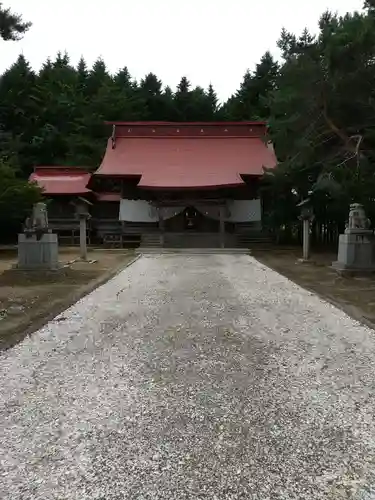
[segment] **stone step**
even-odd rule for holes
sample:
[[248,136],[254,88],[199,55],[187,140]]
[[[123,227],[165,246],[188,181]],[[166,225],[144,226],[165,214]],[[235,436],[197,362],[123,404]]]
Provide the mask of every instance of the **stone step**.
[[[146,233],[142,235],[140,248],[160,248],[163,246],[166,248],[185,249],[183,248],[198,249],[206,248],[210,249],[215,248],[220,248],[220,235],[216,233],[199,233],[195,232],[177,233],[164,233],[164,245],[161,244],[160,237],[160,233]],[[249,232],[238,235],[227,233],[225,237],[225,248],[232,248],[236,247],[245,249],[255,244],[264,243],[271,243],[271,238],[267,233],[255,232]]]
[[249,253],[247,249],[243,248],[177,248],[147,247],[141,248],[141,247],[136,250],[137,254],[147,255],[148,254],[164,254],[189,255],[206,254],[227,254],[231,255],[235,254],[244,255],[248,255]]
[[237,235],[237,245],[241,247],[248,247],[255,244],[265,244],[273,242],[271,237],[268,233],[256,232],[252,232],[254,233],[248,232],[250,233],[242,233]]
[[160,247],[161,245],[160,237],[159,233],[146,233],[142,235],[141,240],[141,247]]

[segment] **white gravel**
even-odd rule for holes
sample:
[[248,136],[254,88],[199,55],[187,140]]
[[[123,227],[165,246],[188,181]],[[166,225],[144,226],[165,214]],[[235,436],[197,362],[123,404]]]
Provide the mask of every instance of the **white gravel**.
[[12,500],[135,500],[340,499],[375,499],[375,380],[374,376],[375,332],[247,256],[210,255],[181,256],[163,255],[141,258],[115,278],[89,295],[42,329],[0,357],[0,468],[0,498]]

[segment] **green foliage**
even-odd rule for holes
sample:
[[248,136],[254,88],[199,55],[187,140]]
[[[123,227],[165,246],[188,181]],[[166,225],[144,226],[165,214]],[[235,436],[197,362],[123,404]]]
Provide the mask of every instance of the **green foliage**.
[[202,87],[192,88],[187,78],[183,77],[175,93],[168,87],[163,88],[161,80],[154,73],[149,73],[139,82],[134,80],[126,67],[111,76],[102,59],[98,59],[90,70],[82,57],[74,68],[67,54],[58,53],[55,60],[48,59],[37,74],[32,71],[24,56],[20,56],[14,65],[0,77],[0,120],[3,132],[0,136],[0,156],[6,157],[7,161],[20,167],[25,178],[29,175],[34,165],[76,165],[96,168],[103,154],[109,132],[104,121],[135,121],[139,120],[164,121],[209,121],[217,119],[220,109],[215,91],[211,84],[206,92]]
[[10,8],[4,8],[1,1],[0,4],[0,38],[6,41],[12,41],[19,40],[26,31],[31,27],[31,23],[27,22],[24,22],[21,16],[12,12]]
[[[265,200],[267,223],[276,230],[283,226],[292,230],[298,222],[297,203],[310,193],[318,222],[330,221],[342,226],[347,216],[349,202],[358,201],[365,205],[370,217],[375,221],[374,196],[375,186],[375,0],[366,0],[362,12],[338,16],[326,11],[320,18],[318,35],[312,36],[306,28],[300,36],[282,29],[278,45],[283,58],[278,64],[269,52],[265,53],[254,69],[246,72],[238,89],[225,103],[219,103],[212,84],[207,89],[193,86],[185,75],[174,90],[167,86],[152,72],[139,81],[134,80],[126,67],[111,76],[102,59],[98,59],[90,70],[82,57],[76,68],[72,65],[67,54],[59,53],[54,60],[47,60],[38,73],[34,72],[22,55],[0,78],[0,157],[8,170],[14,168],[18,176],[26,180],[34,165],[76,165],[97,168],[103,154],[109,131],[103,121],[163,120],[167,121],[268,120],[271,139],[280,163],[274,171],[265,173],[262,187]],[[29,24],[2,7],[0,2],[0,35],[4,40],[15,39],[29,28]]]
[[[269,175],[265,175],[264,190],[273,202],[273,208],[278,214],[283,213],[284,198],[289,196],[291,191],[297,193],[299,202],[311,192],[317,222],[324,223],[328,220],[342,227],[347,217],[350,202],[356,201],[364,204],[371,218],[375,220],[374,202],[375,178],[375,62],[375,19],[373,7],[367,2],[368,10],[362,13],[348,14],[342,17],[327,12],[322,15],[319,24],[320,31],[315,38],[306,30],[298,37],[283,30],[278,44],[283,56],[276,87],[269,97],[270,115],[270,132],[280,163],[270,183]],[[285,212],[280,224],[289,224],[295,215]]]
[[41,200],[42,194],[40,189],[36,186],[16,176],[15,169],[5,163],[0,162],[0,227],[4,228],[5,226],[16,225],[24,221],[26,217],[30,214],[33,204]]
[[229,99],[225,106],[225,112],[229,119],[234,120],[268,120],[270,113],[269,101],[271,92],[275,89],[278,75],[278,65],[274,60],[270,52],[266,52],[261,59],[254,72],[247,71],[244,76],[240,88],[233,97]]

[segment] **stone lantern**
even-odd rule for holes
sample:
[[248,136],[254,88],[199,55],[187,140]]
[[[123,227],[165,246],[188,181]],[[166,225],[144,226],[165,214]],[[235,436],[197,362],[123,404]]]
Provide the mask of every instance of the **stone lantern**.
[[310,196],[297,205],[300,209],[300,214],[299,219],[303,221],[303,256],[302,261],[304,262],[309,260],[310,256],[310,223],[314,218],[313,209]]
[[87,222],[91,217],[89,211],[89,207],[93,204],[82,197],[78,197],[73,203],[75,207],[76,215],[80,222],[80,255],[82,260],[87,260]]

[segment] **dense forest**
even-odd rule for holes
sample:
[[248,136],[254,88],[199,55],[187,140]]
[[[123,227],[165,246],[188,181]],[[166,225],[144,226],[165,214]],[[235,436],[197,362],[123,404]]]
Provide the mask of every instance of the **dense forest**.
[[[266,120],[269,124],[269,133],[280,163],[273,172],[264,172],[263,188],[271,202],[268,207],[266,223],[273,228],[285,227],[291,229],[298,224],[297,203],[311,192],[317,221],[341,226],[345,223],[349,203],[354,200],[364,203],[370,217],[375,223],[375,0],[366,0],[363,11],[340,16],[327,12],[321,15],[317,36],[305,30],[300,36],[282,30],[278,43],[282,56],[277,62],[268,51],[253,69],[246,72],[238,89],[225,103],[219,103],[213,85],[206,89],[192,86],[186,77],[182,77],[177,89],[172,89],[151,72],[137,82],[125,67],[115,75],[109,73],[103,60],[98,59],[91,69],[82,58],[75,68],[70,62],[69,55],[61,53],[51,60],[47,60],[38,72],[32,70],[27,60],[22,55],[0,78],[0,224],[11,215],[19,219],[39,195],[38,190],[26,184],[26,180],[34,165],[70,165],[97,167],[104,151],[108,130],[103,120],[164,120],[173,121]],[[19,16],[0,5],[0,37],[4,40],[16,40],[32,27]]]

